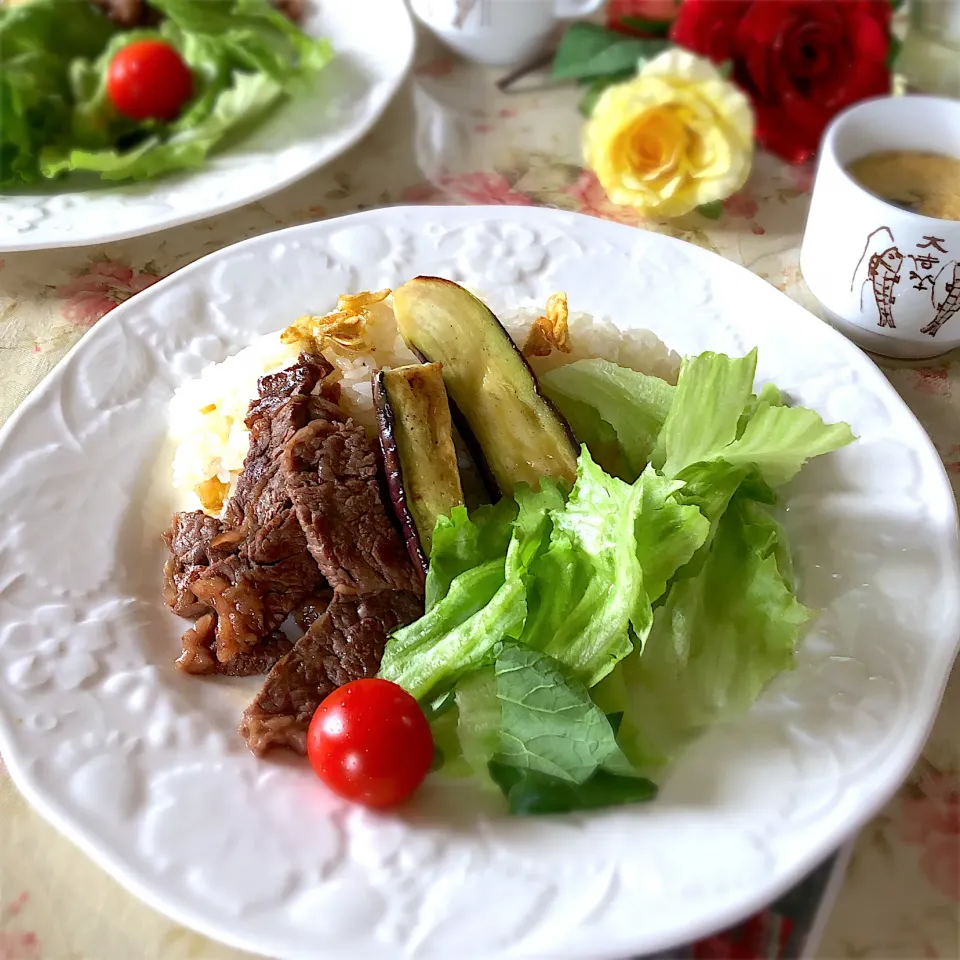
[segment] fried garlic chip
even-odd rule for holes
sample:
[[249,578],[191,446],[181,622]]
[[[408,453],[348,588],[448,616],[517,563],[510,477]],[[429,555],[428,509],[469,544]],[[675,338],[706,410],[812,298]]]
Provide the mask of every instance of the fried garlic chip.
[[546,314],[538,317],[530,331],[522,352],[525,357],[535,356],[546,357],[555,349],[564,353],[570,353],[568,319],[569,313],[566,293],[559,292],[549,297],[546,306]]
[[229,486],[221,481],[216,477],[210,477],[197,485],[194,489],[201,502],[203,510],[208,514],[215,515],[221,510],[225,501]]
[[365,292],[339,296],[337,310],[323,316],[303,315],[282,333],[281,340],[285,343],[299,344],[305,352],[319,353],[325,345],[333,344],[345,350],[360,352],[366,348],[366,327],[371,318],[369,308],[384,301],[392,292],[389,288],[374,292]]

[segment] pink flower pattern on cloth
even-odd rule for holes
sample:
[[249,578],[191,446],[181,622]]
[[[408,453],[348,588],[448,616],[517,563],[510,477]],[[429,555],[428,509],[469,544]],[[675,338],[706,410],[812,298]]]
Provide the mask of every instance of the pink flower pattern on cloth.
[[82,327],[91,327],[111,310],[135,294],[157,282],[161,277],[144,270],[135,271],[121,262],[104,259],[96,262],[73,279],[57,288],[57,295],[64,300],[61,310],[64,317]]
[[903,842],[919,848],[920,865],[925,878],[945,896],[960,903],[960,777],[930,767],[924,770],[917,779],[909,784],[901,800],[899,833]]

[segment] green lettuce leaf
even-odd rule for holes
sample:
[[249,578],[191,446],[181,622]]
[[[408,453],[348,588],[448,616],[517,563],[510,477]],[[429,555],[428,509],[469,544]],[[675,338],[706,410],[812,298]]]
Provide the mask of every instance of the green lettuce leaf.
[[38,158],[40,149],[69,131],[72,102],[70,71],[74,59],[96,56],[119,29],[86,0],[35,0],[28,4],[12,7],[0,5],[0,176],[0,187],[8,188],[41,180]]
[[784,406],[786,402],[779,389],[771,383],[767,383],[761,389],[759,394],[751,395],[739,420],[737,432],[737,439],[741,436],[746,425],[755,413],[760,403],[764,402],[772,406]]
[[548,395],[558,408],[572,429],[577,439],[587,447],[594,460],[609,474],[630,483],[637,477],[627,461],[615,431],[611,425],[603,420],[596,408],[587,403],[547,391]]
[[[522,487],[516,491],[517,510],[505,556],[468,569],[453,578],[445,595],[438,600],[436,586],[433,593],[434,603],[421,619],[395,633],[387,643],[379,675],[401,685],[418,699],[441,692],[455,684],[460,677],[493,660],[495,647],[505,638],[519,634],[526,614],[526,582],[528,569],[549,537],[550,511],[563,503],[563,496],[556,484],[544,481],[537,493]],[[434,542],[430,563],[444,548],[444,537]],[[491,543],[497,539],[497,521],[491,521],[490,533]],[[451,540],[461,549],[461,540],[451,533]]]
[[711,721],[747,710],[773,676],[792,667],[795,647],[802,627],[812,615],[793,594],[786,549],[778,526],[764,506],[737,495],[719,521],[712,545],[699,574],[673,583],[657,613],[642,656],[634,654],[623,661],[608,682],[594,692],[603,709],[625,711],[618,740],[630,761],[641,770],[657,769],[673,757],[679,749]]
[[434,759],[431,769],[450,778],[461,778],[474,776],[474,771],[463,758],[458,734],[458,714],[455,707],[429,719],[434,748]]
[[429,610],[446,595],[453,580],[460,574],[487,561],[505,557],[517,514],[517,505],[512,499],[503,499],[497,505],[481,507],[469,515],[464,507],[455,507],[450,516],[438,518],[433,535],[429,569],[426,584],[426,609]]
[[707,526],[695,508],[687,508],[666,499],[674,495],[679,485],[648,471],[633,486],[602,472],[584,447],[580,457],[576,484],[564,508],[553,512],[549,546],[531,567],[527,617],[520,640],[560,661],[570,673],[589,687],[596,683],[633,649],[634,641],[642,645],[652,623],[651,599],[645,583],[644,560],[651,565],[652,586],[659,592],[677,565],[685,562],[706,536]]
[[103,180],[147,179],[177,170],[195,169],[203,165],[212,148],[220,142],[227,133],[256,120],[283,95],[283,89],[267,75],[237,73],[229,89],[220,94],[209,116],[193,127],[181,130],[166,139],[156,135],[150,136],[132,149],[124,151],[47,148],[41,152],[41,169],[45,177],[53,177],[63,172],[84,170],[98,173]]
[[493,647],[522,623],[526,608],[523,584],[506,582],[504,572],[505,560],[490,561],[461,574],[453,580],[445,597],[414,623],[394,633],[387,643],[378,676],[400,684],[418,700],[450,686],[461,676],[491,659]]
[[484,787],[494,787],[487,764],[499,749],[502,720],[500,702],[497,696],[497,678],[493,665],[480,668],[461,678],[456,687],[456,702],[458,710],[457,732],[460,750],[463,759]]
[[[0,78],[0,132],[0,144],[0,177],[5,181],[55,177],[68,171],[90,171],[107,180],[140,180],[201,166],[212,151],[245,132],[286,95],[304,90],[307,81],[333,57],[329,42],[308,36],[264,0],[150,0],[166,17],[157,29],[118,32],[84,0],[38,0],[14,11],[0,10],[0,28],[16,38],[24,33],[23,23],[32,24],[31,58],[19,60],[11,81],[5,68]],[[106,81],[109,67],[118,49],[141,39],[161,39],[173,45],[189,65],[194,79],[194,97],[172,123],[130,121],[117,113],[109,100]],[[37,54],[48,35],[74,36],[78,38],[53,42],[41,57]],[[0,47],[13,49],[11,38],[0,35]],[[50,24],[68,18],[69,25]],[[37,11],[12,16],[15,11]]]
[[161,0],[150,0],[151,4],[161,10],[185,35],[196,34],[218,39],[227,47],[234,62],[243,69],[267,75],[282,85],[320,69],[329,61],[331,53],[328,42],[309,37],[265,0]]
[[641,479],[641,496],[640,509],[636,519],[636,553],[642,569],[645,590],[651,603],[660,598],[677,570],[686,565],[706,541],[712,526],[697,504],[685,501],[682,496],[686,491],[681,481],[669,481],[657,476],[649,467]]
[[742,359],[732,359],[722,354],[706,352],[684,361],[673,401],[659,437],[653,463],[666,475],[672,477],[690,465],[720,457],[722,450],[736,439],[739,421],[751,397],[758,353],[755,349]]
[[772,488],[790,481],[809,458],[829,452],[853,442],[854,436],[846,424],[825,424],[816,412],[805,408],[786,406],[777,387],[766,384],[758,396],[751,393],[756,367],[756,349],[743,358],[737,359],[706,352],[683,363],[676,394],[657,442],[653,460],[666,476],[692,479],[689,471],[698,465],[722,459],[734,469],[744,468],[744,480],[752,473],[757,493],[772,499]]
[[[573,420],[584,420],[575,405],[587,405],[593,408],[601,419],[613,429],[630,472],[624,479],[634,480],[645,468],[670,409],[676,389],[665,381],[604,360],[586,359],[559,367],[543,375],[540,380],[546,392],[565,415],[569,404]],[[574,426],[578,437],[590,447],[589,438],[581,435]]]
[[851,443],[855,438],[849,426],[845,423],[825,424],[816,412],[806,408],[777,405],[761,400],[743,430],[742,435],[722,451],[723,459],[734,465],[752,465],[758,470],[763,480],[773,487],[782,485],[794,477],[808,459],[833,451]]

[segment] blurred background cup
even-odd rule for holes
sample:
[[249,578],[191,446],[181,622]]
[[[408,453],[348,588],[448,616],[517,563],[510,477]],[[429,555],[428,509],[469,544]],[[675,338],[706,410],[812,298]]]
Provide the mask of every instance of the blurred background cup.
[[497,66],[515,66],[543,52],[560,22],[588,16],[600,8],[605,0],[411,0],[411,7],[416,16],[449,47],[466,58],[479,63]]
[[903,76],[910,88],[930,93],[960,97],[960,0],[910,0],[908,7],[908,24],[903,46],[897,59],[897,71]]
[[851,176],[849,169],[854,162],[875,154],[920,153],[960,159],[960,101],[936,96],[883,97],[861,102],[834,118],[822,141],[799,262],[804,279],[834,325],[861,347],[886,356],[915,359],[937,356],[960,345],[960,220],[923,215],[870,193]]

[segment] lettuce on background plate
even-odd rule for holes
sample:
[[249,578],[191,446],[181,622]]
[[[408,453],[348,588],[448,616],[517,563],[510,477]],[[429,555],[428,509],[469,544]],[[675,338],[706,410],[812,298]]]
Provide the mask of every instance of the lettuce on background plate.
[[[168,172],[197,168],[228,137],[248,129],[286,95],[297,92],[333,57],[328,41],[307,36],[265,0],[148,0],[165,18],[156,29],[120,30],[84,0],[33,0],[30,4],[9,9],[0,7],[0,46],[4,51],[4,69],[0,74],[0,188],[30,183],[72,171],[96,172],[105,180],[145,180]],[[114,55],[127,44],[144,39],[163,40],[178,49],[194,77],[194,96],[177,119],[169,123],[132,121],[116,113],[107,94],[107,73]]]

